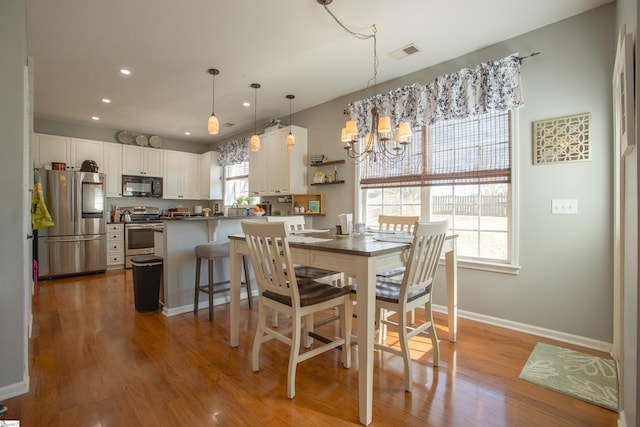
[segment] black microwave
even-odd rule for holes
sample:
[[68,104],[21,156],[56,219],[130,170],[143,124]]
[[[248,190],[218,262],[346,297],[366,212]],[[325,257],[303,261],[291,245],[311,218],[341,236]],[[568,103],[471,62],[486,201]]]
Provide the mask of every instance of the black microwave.
[[161,198],[163,190],[163,179],[159,177],[153,177],[129,175],[122,175],[122,197],[152,197]]

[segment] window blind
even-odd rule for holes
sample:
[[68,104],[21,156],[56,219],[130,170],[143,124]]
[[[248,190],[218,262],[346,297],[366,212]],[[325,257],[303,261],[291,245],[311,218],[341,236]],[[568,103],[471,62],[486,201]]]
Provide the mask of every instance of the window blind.
[[511,183],[511,111],[496,111],[464,119],[455,119],[438,122],[436,124],[423,126],[420,131],[414,134],[403,158],[397,161],[368,160],[362,163],[361,182],[362,189],[376,188],[503,183]]
[[249,164],[248,160],[243,162],[225,166],[225,177],[227,180],[248,178],[249,170]]

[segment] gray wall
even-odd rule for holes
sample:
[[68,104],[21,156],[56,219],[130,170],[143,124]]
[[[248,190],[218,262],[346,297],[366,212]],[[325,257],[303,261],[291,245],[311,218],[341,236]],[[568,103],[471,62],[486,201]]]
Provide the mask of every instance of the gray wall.
[[[615,5],[612,4],[439,65],[381,85],[380,92],[416,82],[427,83],[439,75],[518,52],[523,56],[539,50],[542,54],[523,62],[522,72],[525,106],[519,110],[518,151],[519,227],[520,275],[512,275],[465,269],[459,269],[459,308],[464,311],[534,326],[607,343],[612,342],[612,321],[611,114],[611,74],[615,48]],[[539,166],[532,166],[532,121],[587,112],[592,114],[592,161]],[[325,154],[334,159],[345,158],[338,133],[345,121],[342,111],[348,102],[368,96],[364,91],[296,114],[292,123],[309,128],[309,152]],[[354,168],[348,164],[342,167],[347,185],[322,187],[328,216],[314,220],[314,227],[330,227],[335,221],[335,213],[354,211]],[[578,215],[550,215],[551,199],[577,198],[579,207]],[[446,306],[444,292],[444,271],[440,270],[435,302]]]
[[24,123],[24,83],[23,76],[26,63],[26,37],[25,4],[24,0],[3,0],[0,10],[0,79],[0,128],[2,132],[0,139],[0,147],[2,154],[0,172],[0,198],[3,202],[3,207],[0,211],[0,234],[3,242],[0,246],[0,269],[2,276],[0,283],[0,402],[3,396],[13,395],[26,386],[26,349],[27,329],[25,317],[28,303],[25,297],[25,287],[23,249],[28,243],[24,234],[23,223],[25,216],[29,215],[29,207],[24,198],[27,193],[28,186],[26,182],[23,153],[25,136]]

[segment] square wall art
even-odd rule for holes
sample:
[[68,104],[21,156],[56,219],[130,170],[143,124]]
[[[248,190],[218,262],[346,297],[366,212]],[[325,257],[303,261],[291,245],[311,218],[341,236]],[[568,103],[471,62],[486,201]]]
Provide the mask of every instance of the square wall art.
[[577,115],[544,120],[533,122],[534,149],[533,158],[534,165],[582,161],[587,161],[591,159],[590,145],[591,113],[586,113]]

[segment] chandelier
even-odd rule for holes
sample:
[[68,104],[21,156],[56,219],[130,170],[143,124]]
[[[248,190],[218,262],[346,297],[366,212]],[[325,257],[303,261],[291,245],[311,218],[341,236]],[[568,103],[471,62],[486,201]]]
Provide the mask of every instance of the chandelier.
[[377,99],[376,93],[378,64],[377,47],[377,28],[375,24],[371,26],[371,33],[367,34],[354,32],[346,27],[327,7],[333,0],[316,0],[319,4],[323,6],[327,12],[344,31],[358,39],[362,40],[373,39],[373,77],[368,81],[366,89],[373,87],[374,91],[374,105],[371,109],[369,131],[361,141],[359,137],[359,131],[355,120],[348,120],[341,134],[341,141],[345,143],[344,148],[349,159],[356,163],[366,160],[371,160],[375,162],[379,160],[395,161],[401,159],[405,153],[412,133],[410,124],[406,122],[399,123],[397,128],[393,128],[390,117],[381,115],[381,109],[376,105]]

